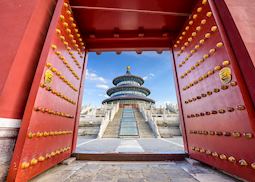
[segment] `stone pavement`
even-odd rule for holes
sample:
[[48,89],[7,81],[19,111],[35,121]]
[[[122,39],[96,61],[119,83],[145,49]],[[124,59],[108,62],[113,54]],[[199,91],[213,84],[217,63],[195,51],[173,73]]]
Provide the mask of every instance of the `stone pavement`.
[[228,182],[239,181],[230,177],[199,163],[194,165],[185,161],[173,162],[97,162],[79,161],[75,161],[68,165],[59,165],[38,176],[31,181],[34,182],[100,182]]
[[83,153],[104,153],[108,152],[112,153],[119,152],[133,152],[158,153],[179,153],[184,152],[183,143],[182,137],[166,138],[168,139],[148,138],[128,139],[112,138],[90,139],[88,139],[84,137],[79,136],[78,141],[77,148],[76,152]]
[[[237,180],[198,162],[193,163],[185,161],[163,162],[160,161],[156,162],[113,162],[91,161],[77,161],[77,160],[68,165],[59,164],[33,179],[32,182],[89,182],[232,182]],[[79,137],[77,147],[77,151],[86,153],[125,152],[153,152],[157,153],[168,152],[183,152],[183,147],[182,138],[180,137],[165,139],[108,139],[87,139],[83,137]]]

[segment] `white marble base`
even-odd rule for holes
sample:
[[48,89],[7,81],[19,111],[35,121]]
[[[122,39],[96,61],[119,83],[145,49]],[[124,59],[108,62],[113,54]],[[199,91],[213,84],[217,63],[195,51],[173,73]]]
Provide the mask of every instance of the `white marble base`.
[[0,172],[0,181],[5,181],[5,179],[7,175],[9,166],[12,156],[14,148],[18,133],[19,129],[18,128],[14,128],[0,127]]

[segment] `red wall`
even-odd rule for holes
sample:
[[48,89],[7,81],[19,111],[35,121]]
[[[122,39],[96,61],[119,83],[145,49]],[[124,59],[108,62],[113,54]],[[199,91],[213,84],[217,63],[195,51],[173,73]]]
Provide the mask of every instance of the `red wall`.
[[135,109],[139,108],[138,107],[138,105],[136,104],[120,104],[119,106],[120,108],[131,107]]
[[255,25],[253,19],[255,12],[255,2],[251,0],[242,1],[240,0],[233,1],[227,0],[223,1],[213,0],[215,7],[219,13],[219,18],[223,22],[223,26],[226,32],[226,38],[230,41],[231,47],[234,50],[233,53],[235,57],[238,61],[238,65],[240,68],[243,79],[244,77],[244,82],[248,92],[247,94],[251,99],[253,103],[253,107],[255,107],[255,94],[254,90],[255,86],[255,48],[254,50],[255,42],[255,37],[253,33],[255,29]]
[[249,53],[254,65],[255,65],[255,38],[254,34],[255,30],[255,25],[254,21],[255,13],[255,1],[253,0],[225,0],[225,1],[238,29],[245,45]]
[[55,0],[1,0],[0,5],[1,9],[0,20],[1,27],[0,32],[1,39],[0,44],[0,88],[0,117],[11,118],[20,118],[22,117],[26,102],[37,65],[47,31],[55,4]]

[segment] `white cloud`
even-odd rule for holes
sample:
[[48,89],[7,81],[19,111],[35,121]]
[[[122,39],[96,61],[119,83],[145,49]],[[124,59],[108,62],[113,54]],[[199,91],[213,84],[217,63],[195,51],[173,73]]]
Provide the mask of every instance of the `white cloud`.
[[109,86],[105,84],[96,84],[96,87],[102,89],[106,89],[104,90],[109,89]]
[[86,72],[86,79],[93,81],[98,81],[96,82],[105,83],[103,84],[107,83],[107,80],[104,78],[100,76],[95,73],[92,72],[87,69]]
[[144,80],[148,80],[152,79],[155,75],[156,74],[151,73],[143,77]]
[[105,94],[99,94],[98,96],[100,97],[109,98],[109,96]]

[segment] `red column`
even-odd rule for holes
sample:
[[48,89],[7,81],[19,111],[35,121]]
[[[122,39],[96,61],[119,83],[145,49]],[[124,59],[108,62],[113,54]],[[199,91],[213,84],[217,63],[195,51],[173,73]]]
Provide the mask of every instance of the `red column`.
[[1,171],[0,177],[0,181],[4,180],[9,162],[23,114],[29,92],[44,41],[51,18],[52,13],[55,5],[55,0],[2,0],[0,4],[1,13],[0,14],[0,63],[0,150],[0,165],[4,165],[6,169],[5,171]]

